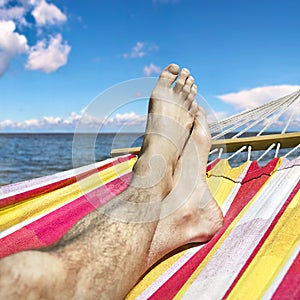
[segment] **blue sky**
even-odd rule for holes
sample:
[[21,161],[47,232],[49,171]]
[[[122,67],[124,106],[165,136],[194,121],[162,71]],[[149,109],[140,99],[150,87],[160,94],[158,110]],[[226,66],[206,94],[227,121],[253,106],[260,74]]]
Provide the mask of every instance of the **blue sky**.
[[[72,131],[93,99],[97,102],[99,118],[109,115],[107,126],[120,126],[128,121],[135,130],[146,111],[146,101],[134,102],[118,110],[113,109],[120,105],[120,99],[96,97],[104,91],[125,81],[143,77],[158,76],[159,71],[172,61],[183,67],[188,67],[195,78],[201,94],[215,113],[217,118],[221,118],[258,105],[300,89],[300,20],[299,16],[300,2],[296,0],[209,1],[195,0],[133,0],[129,1],[75,0],[0,0],[0,131]],[[140,94],[138,89],[133,99]]]

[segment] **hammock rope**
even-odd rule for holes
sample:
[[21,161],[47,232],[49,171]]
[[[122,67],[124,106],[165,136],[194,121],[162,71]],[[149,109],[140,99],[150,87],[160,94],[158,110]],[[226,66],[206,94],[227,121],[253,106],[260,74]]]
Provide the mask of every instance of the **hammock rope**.
[[[264,120],[267,117],[271,115],[279,109],[287,107],[291,107],[296,104],[300,101],[300,90],[290,95],[285,96],[277,100],[269,102],[257,108],[254,108],[238,114],[227,118],[219,122],[216,122],[209,125],[212,135],[212,139],[216,139],[231,132],[240,127],[241,127],[251,121],[251,124],[243,130],[239,131],[237,137],[246,132],[253,127]],[[216,131],[218,135],[213,135]]]
[[[295,111],[293,110],[285,126],[281,132],[281,134],[285,134],[287,129],[291,122],[295,114]],[[280,147],[281,146],[280,142],[278,143],[277,144],[276,151],[274,157],[277,158],[279,153]]]
[[[265,126],[255,135],[260,136],[268,130],[272,125],[278,121],[281,116],[289,110],[291,112],[290,115],[281,131],[281,134],[285,134],[294,116],[296,110],[292,108],[299,104],[300,100],[300,90],[290,95],[281,98],[275,101],[270,102],[260,107],[252,109],[237,115],[233,116],[222,121],[217,124],[211,124],[210,129],[214,132],[219,132],[218,134],[212,135],[212,139],[215,140],[227,134],[232,133],[237,129],[246,124],[249,124],[237,133],[232,136],[231,139],[238,138],[260,123],[261,123]],[[274,157],[278,157],[281,144],[280,142],[271,144],[257,160],[258,162],[269,153],[276,146]],[[243,145],[241,148],[237,149],[235,153],[231,154],[227,159],[229,160],[247,148]],[[252,148],[248,148],[248,160],[250,160]],[[255,119],[253,120],[254,115]]]
[[296,150],[300,149],[300,144],[299,144],[291,150],[286,154],[283,156],[285,158],[292,154],[292,153],[296,152]]

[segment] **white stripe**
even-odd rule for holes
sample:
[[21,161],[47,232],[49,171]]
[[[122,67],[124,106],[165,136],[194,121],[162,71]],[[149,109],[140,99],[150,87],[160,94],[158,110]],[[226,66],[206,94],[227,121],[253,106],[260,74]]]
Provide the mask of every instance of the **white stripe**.
[[252,205],[251,210],[252,214],[247,214],[240,220],[240,224],[242,224],[252,220],[254,215],[257,218],[268,219],[273,217],[279,210],[281,208],[282,200],[286,200],[289,196],[298,182],[300,177],[300,166],[294,166],[293,168],[284,170],[278,171],[272,175],[271,180],[267,181],[263,188],[259,193],[259,197],[262,203],[255,201]]
[[271,223],[293,190],[300,177],[300,167],[293,167],[292,169],[284,170],[280,172],[276,172],[264,186],[253,203],[248,209],[207,264],[192,284],[183,297],[183,299],[214,299],[218,299],[222,298],[257,245],[257,244],[268,229]]

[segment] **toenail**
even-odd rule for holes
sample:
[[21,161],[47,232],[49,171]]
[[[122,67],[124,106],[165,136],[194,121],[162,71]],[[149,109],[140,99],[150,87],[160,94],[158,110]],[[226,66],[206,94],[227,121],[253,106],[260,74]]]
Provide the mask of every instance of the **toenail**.
[[182,71],[186,73],[189,73],[189,70],[187,68],[183,68]]

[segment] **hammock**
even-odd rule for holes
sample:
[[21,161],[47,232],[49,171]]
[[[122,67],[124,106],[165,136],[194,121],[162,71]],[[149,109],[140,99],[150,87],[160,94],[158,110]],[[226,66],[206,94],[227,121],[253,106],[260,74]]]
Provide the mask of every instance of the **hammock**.
[[[166,257],[151,269],[126,298],[131,299],[292,299],[300,299],[300,190],[300,179],[299,132],[286,133],[289,125],[291,125],[300,101],[300,91],[260,107],[210,125],[214,141],[211,153],[211,161],[207,167],[207,182],[215,198],[221,207],[225,216],[225,224],[218,234],[208,243],[201,245],[184,247]],[[91,165],[45,177],[6,186],[0,187],[0,258],[24,250],[41,248],[55,243],[80,219],[126,189],[130,181],[132,168],[137,159],[136,153],[139,149],[113,150],[114,156],[124,152],[134,152]],[[282,117],[286,122],[280,134],[262,135],[273,124],[279,122]],[[263,122],[263,128],[253,137],[242,137],[259,124],[258,119]],[[245,162],[235,167],[230,166],[233,159],[246,153]],[[274,155],[268,164],[262,167],[257,163],[270,154]],[[230,134],[231,138],[223,139]],[[287,112],[292,112],[287,118]]]

